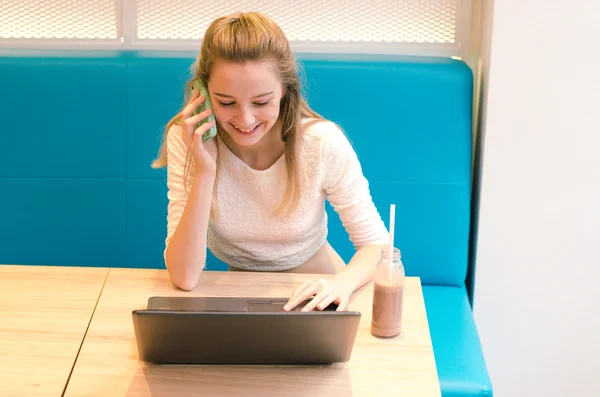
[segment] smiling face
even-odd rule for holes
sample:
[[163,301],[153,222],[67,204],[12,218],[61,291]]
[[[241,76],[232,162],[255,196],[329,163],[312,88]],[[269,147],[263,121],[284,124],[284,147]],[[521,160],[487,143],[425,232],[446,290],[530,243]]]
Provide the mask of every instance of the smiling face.
[[240,147],[252,147],[265,138],[279,139],[280,127],[274,129],[279,117],[281,100],[284,94],[282,84],[275,63],[271,60],[236,63],[219,60],[213,65],[208,86],[214,110],[214,116],[222,128],[226,131],[233,142]]

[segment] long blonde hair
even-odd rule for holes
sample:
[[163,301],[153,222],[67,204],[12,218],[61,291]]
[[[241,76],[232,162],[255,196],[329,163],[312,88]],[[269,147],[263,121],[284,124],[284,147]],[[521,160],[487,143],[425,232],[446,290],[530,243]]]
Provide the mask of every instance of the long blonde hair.
[[[221,17],[212,22],[204,36],[199,57],[194,66],[194,75],[186,85],[184,96],[184,107],[191,97],[191,87],[193,80],[199,78],[207,87],[212,68],[217,60],[242,63],[267,59],[274,60],[278,68],[285,93],[281,101],[279,119],[282,125],[281,138],[284,143],[285,167],[287,178],[284,196],[274,215],[293,211],[299,202],[301,177],[299,147],[302,128],[301,122],[304,117],[316,119],[305,125],[305,127],[324,118],[312,110],[301,95],[297,64],[287,39],[278,25],[267,17],[256,12],[237,13]],[[178,113],[167,123],[158,157],[152,164],[153,169],[167,166],[166,135],[173,124],[180,125],[182,114]],[[193,160],[188,149],[184,174],[184,186],[187,186],[187,172]],[[213,204],[216,212],[216,199],[217,185],[214,186]],[[217,123],[217,131],[220,136],[225,133]],[[211,217],[216,215],[211,206]],[[217,177],[214,181],[218,181],[219,166],[217,169]],[[219,147],[217,139],[217,151]]]

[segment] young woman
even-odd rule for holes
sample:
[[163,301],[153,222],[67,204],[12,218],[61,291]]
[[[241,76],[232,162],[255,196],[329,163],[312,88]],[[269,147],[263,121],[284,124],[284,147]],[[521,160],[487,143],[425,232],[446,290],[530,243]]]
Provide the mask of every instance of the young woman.
[[[216,19],[206,31],[193,78],[187,85],[183,108],[168,124],[159,157],[153,167],[168,166],[168,227],[164,257],[173,285],[185,290],[195,289],[205,264],[207,248],[233,270],[254,271],[281,271],[334,274],[331,278],[306,282],[294,290],[285,310],[290,310],[307,299],[313,298],[302,310],[322,309],[335,302],[340,310],[345,310],[353,292],[371,280],[382,249],[388,242],[388,232],[372,200],[368,185],[355,152],[341,129],[312,110],[302,97],[295,59],[285,35],[275,23],[260,13],[240,13]],[[339,215],[357,251],[347,265],[327,242],[327,216],[325,210],[326,198]],[[194,111],[207,99],[191,88],[194,79],[200,79],[209,90],[215,122],[206,122],[210,109],[195,115]],[[217,136],[203,143],[202,135],[216,123]],[[368,129],[368,121],[357,117],[357,121]]]

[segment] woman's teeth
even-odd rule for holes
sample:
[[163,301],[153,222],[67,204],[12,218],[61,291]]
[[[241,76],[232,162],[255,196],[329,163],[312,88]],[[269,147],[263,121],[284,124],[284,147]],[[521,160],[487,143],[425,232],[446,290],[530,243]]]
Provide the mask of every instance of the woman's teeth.
[[234,127],[238,130],[243,133],[249,133],[255,130],[260,124],[259,124],[250,129],[245,129],[239,128],[239,127],[234,125]]

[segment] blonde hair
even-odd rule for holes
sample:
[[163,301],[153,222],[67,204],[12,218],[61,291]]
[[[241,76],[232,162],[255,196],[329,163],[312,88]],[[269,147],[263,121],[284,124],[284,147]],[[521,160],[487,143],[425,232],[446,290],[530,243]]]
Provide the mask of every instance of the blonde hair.
[[[191,85],[194,79],[200,79],[207,87],[213,65],[219,60],[241,63],[252,61],[273,60],[280,74],[285,94],[281,100],[279,119],[281,123],[281,138],[284,143],[285,167],[287,178],[284,196],[274,215],[293,211],[299,202],[301,177],[299,148],[302,127],[301,120],[305,117],[315,119],[305,126],[305,127],[324,118],[311,109],[301,95],[296,62],[288,41],[280,27],[266,16],[256,12],[230,14],[214,20],[208,28],[204,36],[199,57],[196,61],[194,75],[186,85],[184,93],[184,106],[188,103],[191,93]],[[166,135],[173,124],[180,125],[181,116],[179,112],[167,123],[158,157],[152,164],[152,168],[161,168],[167,164]],[[187,172],[193,160],[188,149],[184,174],[184,186],[187,186]],[[217,185],[214,186],[213,203],[216,212],[216,199]],[[220,136],[225,133],[217,122],[217,131]],[[218,181],[219,166],[217,169],[217,177],[214,181]],[[211,216],[215,215],[211,206]],[[219,145],[216,139],[218,152]]]

